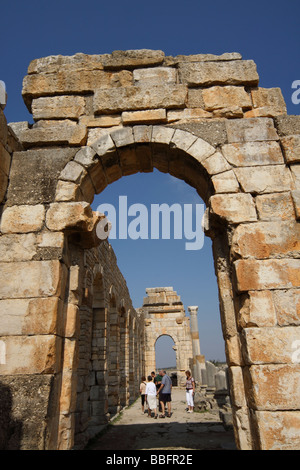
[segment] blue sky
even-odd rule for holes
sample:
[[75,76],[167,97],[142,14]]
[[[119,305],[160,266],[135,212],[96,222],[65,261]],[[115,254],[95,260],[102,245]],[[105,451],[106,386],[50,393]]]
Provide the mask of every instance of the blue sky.
[[[166,55],[236,52],[241,53],[244,59],[253,59],[257,65],[261,87],[280,87],[287,104],[288,114],[299,114],[300,106],[291,102],[293,80],[300,80],[299,59],[300,30],[299,26],[300,0],[274,1],[265,0],[246,2],[233,0],[225,2],[218,0],[211,2],[197,0],[135,1],[57,0],[12,0],[8,2],[1,2],[1,53],[0,80],[4,80],[7,86],[8,102],[5,112],[8,121],[32,121],[21,97],[22,81],[30,61],[35,58],[53,55],[72,55],[78,52],[93,54],[109,53],[115,50],[139,49],[146,48],[163,50]],[[125,277],[136,308],[142,304],[146,287],[173,286],[181,297],[184,305],[199,305],[199,323],[201,352],[209,359],[224,359],[224,344],[222,339],[218,309],[217,288],[213,267],[210,239],[206,239],[202,251],[185,251],[183,240],[137,240],[118,240],[112,241],[120,267]],[[148,206],[152,203],[202,203],[194,189],[170,176],[155,171],[154,173],[129,176],[114,183],[95,199],[93,208],[102,202],[118,202],[118,195],[127,195],[129,203],[142,203]]]

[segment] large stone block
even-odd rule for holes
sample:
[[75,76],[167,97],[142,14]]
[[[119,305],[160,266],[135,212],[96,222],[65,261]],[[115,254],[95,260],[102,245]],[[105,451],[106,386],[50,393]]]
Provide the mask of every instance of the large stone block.
[[164,61],[165,55],[163,51],[157,50],[142,49],[138,50],[133,50],[121,51],[117,50],[112,52],[112,54],[103,56],[102,61],[104,69],[109,69],[116,70],[124,68],[129,68],[144,67],[152,65],[160,65]]
[[287,451],[296,450],[300,450],[300,441],[299,437],[300,433],[300,411],[255,411],[255,417],[259,430],[259,436],[260,448],[266,450],[282,450]]
[[205,109],[208,111],[224,108],[231,108],[235,107],[244,108],[250,108],[252,105],[250,95],[246,92],[244,88],[240,87],[230,86],[217,86],[208,88],[202,90],[202,95]]
[[74,96],[66,95],[64,96],[42,97],[33,100],[32,105],[32,115],[35,120],[42,119],[77,119],[85,113],[85,101],[84,97],[80,96]]
[[57,121],[58,120],[46,121],[41,120],[31,128],[21,132],[19,136],[20,140],[25,148],[35,147],[39,147],[47,145],[63,145],[78,146],[86,144],[87,134],[87,128],[81,124],[77,124],[73,121],[69,120]]
[[9,299],[0,301],[1,336],[22,335],[47,335],[55,334],[62,335],[64,326],[62,309],[63,305],[62,301],[57,297],[50,297],[46,298],[26,299]]
[[[45,149],[29,150],[25,152],[15,152],[13,156],[10,177],[10,182],[7,195],[8,205],[21,204],[33,204],[46,203],[54,201],[57,180],[60,173],[68,161],[71,160],[77,149],[63,148],[52,149]],[[25,167],[28,175],[34,176],[29,178],[24,178],[24,171]]]
[[187,88],[183,85],[160,85],[145,89],[142,87],[126,87],[110,89],[96,89],[94,96],[94,111],[96,114],[115,113],[125,111],[165,108],[184,108],[187,94]]
[[[37,375],[2,375],[0,379],[0,442],[0,446],[1,450],[44,450],[48,447],[46,428],[49,423],[49,402],[53,388],[53,375],[49,374]],[[37,398],[37,390],[38,392],[38,401]]]
[[285,164],[279,144],[273,140],[268,142],[256,142],[236,143],[224,145],[222,147],[223,154],[229,163],[235,167],[246,166]]
[[245,119],[226,120],[226,126],[228,138],[228,143],[240,142],[263,141],[275,140],[279,140],[276,130],[274,126],[273,120],[269,118],[251,118]]
[[258,327],[272,327],[277,325],[277,320],[273,297],[272,292],[268,290],[269,291],[249,291],[249,299],[244,300],[244,305],[240,308],[238,316],[238,322],[241,327],[245,328],[253,326]]
[[175,68],[167,67],[157,67],[153,68],[137,69],[133,71],[133,79],[135,85],[144,86],[151,86],[159,84],[166,84],[175,85],[177,78],[177,72]]
[[212,178],[212,182],[216,193],[234,193],[239,192],[239,185],[235,175],[233,171],[229,170],[213,176]]
[[43,205],[39,204],[37,205],[26,205],[7,207],[4,211],[2,216],[1,225],[1,233],[21,233],[36,232],[41,230],[44,222],[45,214],[45,209]]
[[212,214],[215,214],[228,221],[229,223],[236,224],[243,222],[252,222],[257,220],[257,217],[254,203],[251,195],[247,194],[230,194],[222,195],[217,194],[210,198],[210,209]]
[[46,217],[46,224],[49,230],[58,231],[75,228],[80,229],[89,229],[94,223],[93,213],[90,204],[86,202],[62,202],[60,203],[55,203],[51,204],[47,212]]
[[217,84],[228,85],[257,85],[259,80],[255,63],[250,60],[236,60],[238,61],[210,62],[183,62],[179,63],[179,75],[182,83],[186,83],[190,86],[217,85]]
[[115,73],[106,72],[102,70],[70,70],[62,68],[53,73],[41,73],[24,76],[22,94],[25,102],[30,111],[32,99],[44,96],[73,94],[93,92],[97,88],[106,88],[122,86],[128,86],[132,85],[132,73],[126,70]]
[[299,326],[287,326],[283,328],[276,326],[275,327],[253,328],[246,328],[243,330],[244,342],[244,358],[247,364],[289,364],[294,363],[297,358],[295,352],[295,346],[299,340],[300,330]]
[[0,375],[46,374],[51,374],[59,372],[61,364],[61,353],[62,339],[55,335],[36,335],[32,336],[2,336],[1,339],[5,345],[5,364],[1,363],[0,366]]
[[290,171],[283,165],[270,165],[268,166],[246,167],[235,168],[234,171],[239,182],[243,190],[248,193],[254,193],[258,194],[279,192],[293,190],[293,184]]
[[269,194],[261,195],[256,196],[256,205],[260,220],[266,220],[264,221],[273,220],[294,220],[295,215],[292,197],[290,192],[284,192],[280,193]]
[[292,259],[283,259],[261,260],[247,259],[245,260],[239,260],[234,263],[237,282],[237,288],[240,292],[254,290],[277,289],[300,287],[300,260]]
[[288,136],[281,138],[281,142],[283,149],[284,156],[287,163],[289,163],[300,162],[300,135],[290,135],[292,136]]
[[245,375],[246,379],[246,389],[248,392],[248,404],[253,408],[259,410],[299,410],[299,404],[300,370],[300,364],[270,364],[268,365],[253,365],[249,367],[249,372]]
[[278,325],[282,326],[291,325],[300,325],[300,289],[290,289],[288,290],[279,290],[273,291],[274,304],[276,312],[277,319]]
[[255,224],[245,224],[238,226],[234,233],[232,244],[232,254],[237,257],[248,258],[255,258],[260,259],[276,257],[291,257],[298,258],[300,254],[300,226],[295,222],[274,222],[259,222]]
[[61,263],[58,261],[29,261],[27,262],[22,262],[0,263],[1,276],[2,280],[0,287],[0,299],[8,299],[53,296],[59,296],[64,286],[64,272]]

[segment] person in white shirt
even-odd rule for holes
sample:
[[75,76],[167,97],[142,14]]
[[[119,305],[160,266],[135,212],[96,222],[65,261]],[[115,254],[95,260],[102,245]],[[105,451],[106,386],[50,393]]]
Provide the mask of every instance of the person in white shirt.
[[156,386],[153,381],[151,376],[152,375],[148,376],[148,382],[146,386],[145,397],[148,404],[148,417],[152,416],[150,415],[153,410],[155,415],[154,418],[157,419],[157,402],[156,395],[157,393]]

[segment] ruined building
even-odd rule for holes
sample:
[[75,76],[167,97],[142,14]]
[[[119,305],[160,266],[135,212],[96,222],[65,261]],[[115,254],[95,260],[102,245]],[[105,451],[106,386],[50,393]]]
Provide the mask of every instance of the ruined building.
[[[23,99],[33,117],[34,125],[23,122],[7,124],[4,113],[0,109],[0,202],[1,206],[0,245],[0,445],[6,449],[70,449],[84,445],[113,414],[136,398],[138,391],[137,379],[154,358],[145,354],[145,341],[156,336],[155,323],[161,314],[165,331],[175,327],[183,333],[176,352],[182,370],[193,346],[185,338],[185,318],[179,304],[166,313],[168,301],[164,301],[157,312],[151,308],[151,297],[159,293],[150,291],[142,310],[134,311],[124,279],[117,267],[115,256],[107,241],[100,242],[95,230],[101,215],[92,212],[91,204],[95,195],[119,178],[138,172],[150,172],[155,168],[181,179],[195,188],[206,205],[205,232],[212,239],[214,261],[219,291],[220,312],[228,367],[236,444],[239,449],[300,449],[300,276],[299,245],[300,193],[300,116],[288,116],[279,88],[261,89],[255,63],[235,53],[166,57],[162,51],[140,50],[98,55],[53,56],[31,61],[23,85]],[[200,374],[203,362],[198,351],[194,350],[195,366]]]

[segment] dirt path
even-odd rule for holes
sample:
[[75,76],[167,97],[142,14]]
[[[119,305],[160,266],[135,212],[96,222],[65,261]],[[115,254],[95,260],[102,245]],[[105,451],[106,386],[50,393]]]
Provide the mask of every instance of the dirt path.
[[186,413],[185,391],[173,387],[172,398],[172,414],[171,418],[148,418],[147,415],[142,413],[140,399],[136,401],[133,405],[123,411],[121,415],[99,438],[94,440],[87,448],[90,450],[217,450],[226,449],[231,450],[236,448],[234,441],[233,431],[226,431],[219,417],[218,411],[199,413],[196,412],[192,413]]

